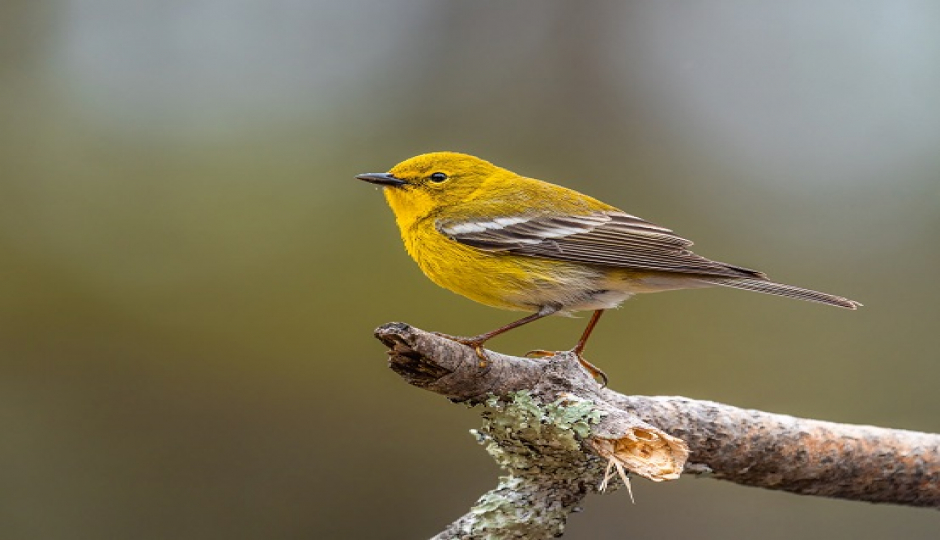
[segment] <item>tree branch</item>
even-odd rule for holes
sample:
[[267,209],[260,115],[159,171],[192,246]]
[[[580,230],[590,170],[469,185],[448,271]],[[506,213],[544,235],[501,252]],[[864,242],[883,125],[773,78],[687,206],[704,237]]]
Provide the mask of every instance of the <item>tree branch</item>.
[[598,491],[601,483],[620,488],[624,484],[610,481],[612,470],[624,469],[655,481],[676,479],[684,469],[740,484],[797,493],[872,502],[940,508],[940,435],[810,420],[679,397],[626,396],[600,387],[568,352],[544,359],[512,357],[489,351],[484,368],[472,348],[399,322],[378,327],[375,336],[389,347],[389,366],[409,383],[455,400],[484,405],[482,428],[474,433],[501,467],[509,473],[464,516],[434,538],[551,538],[562,534],[565,520],[587,493]]

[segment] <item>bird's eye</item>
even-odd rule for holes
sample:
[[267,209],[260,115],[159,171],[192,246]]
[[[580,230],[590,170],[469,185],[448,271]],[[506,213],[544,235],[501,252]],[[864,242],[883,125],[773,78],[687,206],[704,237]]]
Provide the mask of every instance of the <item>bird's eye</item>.
[[443,182],[449,177],[444,173],[440,172],[436,172],[432,174],[429,177],[432,182],[438,183]]

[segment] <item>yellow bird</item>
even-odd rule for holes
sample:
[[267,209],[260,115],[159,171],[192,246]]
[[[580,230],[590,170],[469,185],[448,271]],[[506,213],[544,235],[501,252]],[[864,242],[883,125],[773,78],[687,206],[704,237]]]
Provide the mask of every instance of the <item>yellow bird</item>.
[[448,337],[474,348],[484,362],[483,344],[493,337],[546,316],[591,310],[595,311],[573,351],[584,367],[606,382],[606,375],[581,357],[586,343],[603,310],[617,307],[636,293],[722,286],[817,302],[854,310],[862,304],[839,296],[769,281],[765,273],[707,259],[688,250],[693,243],[666,229],[571,189],[519,175],[471,155],[451,152],[436,152],[416,156],[393,167],[388,173],[366,173],[355,178],[385,187],[384,194],[395,215],[407,251],[433,283],[478,302],[502,309],[532,312],[528,316],[494,330],[472,337]]

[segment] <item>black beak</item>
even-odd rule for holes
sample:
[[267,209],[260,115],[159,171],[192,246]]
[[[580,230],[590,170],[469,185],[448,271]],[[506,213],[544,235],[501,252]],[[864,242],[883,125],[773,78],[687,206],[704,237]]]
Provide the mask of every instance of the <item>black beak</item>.
[[406,181],[396,178],[388,173],[366,173],[355,176],[357,179],[379,185],[395,187],[407,184]]

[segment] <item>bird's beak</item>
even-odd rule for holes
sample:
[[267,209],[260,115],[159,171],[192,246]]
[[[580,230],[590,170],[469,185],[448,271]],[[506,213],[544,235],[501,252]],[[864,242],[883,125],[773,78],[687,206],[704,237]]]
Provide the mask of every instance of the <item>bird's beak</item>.
[[355,176],[357,179],[379,185],[395,187],[407,184],[406,181],[397,178],[388,173],[366,173]]

